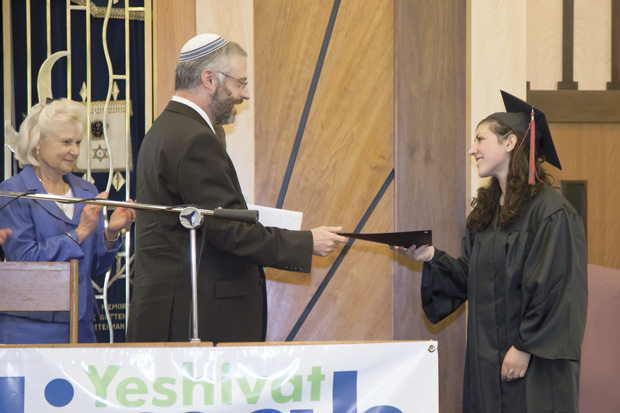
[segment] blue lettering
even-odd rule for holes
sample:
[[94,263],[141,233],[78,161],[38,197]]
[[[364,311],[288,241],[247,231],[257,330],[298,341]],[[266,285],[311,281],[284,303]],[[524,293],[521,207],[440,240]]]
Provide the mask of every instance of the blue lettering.
[[365,411],[365,413],[402,413],[402,411],[392,406],[375,406]]
[[334,372],[333,391],[333,413],[357,413],[357,371],[349,371],[345,372]]
[[25,393],[25,377],[21,376],[19,377],[0,377],[0,412],[24,413]]
[[[357,371],[348,371],[344,372],[334,372],[333,393],[333,413],[357,413]],[[374,406],[364,412],[365,413],[402,413],[400,410],[392,406]]]

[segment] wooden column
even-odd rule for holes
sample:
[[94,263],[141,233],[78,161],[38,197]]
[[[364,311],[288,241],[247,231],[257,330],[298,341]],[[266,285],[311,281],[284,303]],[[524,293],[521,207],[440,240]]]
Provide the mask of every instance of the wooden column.
[[[466,94],[466,1],[441,0],[432,2],[395,0],[395,86],[396,134],[395,139],[396,183],[396,231],[433,229],[433,244],[458,256],[464,228],[466,182],[465,178]],[[420,298],[421,266],[399,256],[394,270],[395,339],[435,339],[439,341],[439,390],[440,412],[450,413],[461,411],[465,342],[465,325],[464,308],[439,324],[432,326],[423,314]]]

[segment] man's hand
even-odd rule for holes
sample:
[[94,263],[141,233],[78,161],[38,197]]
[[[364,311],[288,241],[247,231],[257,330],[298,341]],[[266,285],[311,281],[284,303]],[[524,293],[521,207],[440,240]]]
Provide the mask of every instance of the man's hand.
[[313,254],[319,256],[326,256],[333,252],[340,244],[348,241],[348,238],[339,235],[336,233],[342,229],[342,227],[331,227],[323,226],[312,229],[311,230],[313,237]]

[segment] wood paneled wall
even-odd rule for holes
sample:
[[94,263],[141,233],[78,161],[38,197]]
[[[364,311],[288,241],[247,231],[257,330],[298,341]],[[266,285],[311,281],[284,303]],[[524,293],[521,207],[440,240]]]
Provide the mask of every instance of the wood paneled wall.
[[[283,208],[305,212],[303,227],[307,229],[322,225],[341,225],[344,231],[351,232],[363,222],[362,232],[381,232],[394,230],[394,186],[391,178],[394,165],[394,17],[393,0],[302,0],[296,1],[263,0],[255,2],[256,150],[256,204],[276,206],[281,198]],[[268,269],[269,321],[268,340],[381,340],[393,338],[393,294],[392,273],[393,253],[385,246],[355,241],[352,246],[325,258],[314,257],[311,276]],[[291,160],[291,154],[297,141],[299,154]],[[290,176],[287,191],[282,190],[288,172]]]
[[[466,1],[441,0],[431,3],[397,0],[395,43],[396,67],[396,230],[433,229],[433,244],[458,257],[465,224],[465,183],[466,86]],[[447,319],[434,326],[423,316],[420,297],[421,266],[401,258],[395,266],[395,339],[437,339],[439,343],[439,396],[441,412],[461,412],[464,359],[466,341],[464,307]]]
[[530,83],[532,89],[539,90],[557,90],[557,84],[562,78],[562,18],[563,2],[555,0],[527,0],[527,68],[527,79]]
[[[610,81],[611,53],[611,16],[612,0],[575,0],[574,5],[574,59],[574,78],[580,90],[605,90],[606,82]],[[556,90],[558,81],[562,81],[562,44],[563,28],[562,14],[564,2],[556,0],[527,0],[527,79],[532,90]]]
[[223,126],[226,133],[227,151],[235,166],[243,193],[248,203],[254,203],[254,176],[255,134],[254,127],[255,123],[254,76],[254,47],[253,43],[254,33],[253,2],[245,0],[196,0],[196,33],[216,33],[229,40],[239,43],[244,49],[248,55],[247,62],[247,70],[249,82],[247,89],[250,95],[250,99],[237,106],[237,114],[234,124]]
[[163,111],[174,93],[175,79],[175,70],[182,46],[192,37],[196,35],[195,17],[196,13],[196,0],[185,0],[167,1],[155,0],[153,4],[154,10],[154,25],[153,36],[155,45],[154,50],[154,82],[156,86],[154,90],[155,112],[154,119]]
[[[469,35],[467,63],[468,76],[466,150],[469,150],[478,123],[491,113],[505,111],[499,90],[504,90],[518,97],[525,98],[526,92],[526,45],[527,26],[525,22],[527,14],[526,3],[521,1],[505,2],[498,2],[494,0],[469,0],[468,37]],[[488,179],[479,178],[477,167],[471,156],[466,155],[469,175],[469,188],[466,201],[466,212],[470,211],[471,200],[476,194],[479,187],[488,184]]]
[[620,231],[620,222],[617,218],[617,209],[620,202],[620,170],[617,166],[617,158],[620,153],[620,124],[551,123],[550,127],[554,142],[563,167],[562,172],[545,163],[545,167],[554,177],[558,186],[561,180],[587,181],[587,221],[588,263],[616,269],[620,269],[620,255],[617,250]]

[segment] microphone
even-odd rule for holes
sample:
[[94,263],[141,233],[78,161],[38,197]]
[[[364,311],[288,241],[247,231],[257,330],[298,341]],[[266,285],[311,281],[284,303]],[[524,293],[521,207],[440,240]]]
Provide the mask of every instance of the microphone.
[[244,222],[252,224],[256,224],[258,221],[258,211],[254,210],[230,209],[226,209],[218,208],[213,211],[213,216],[216,218]]

